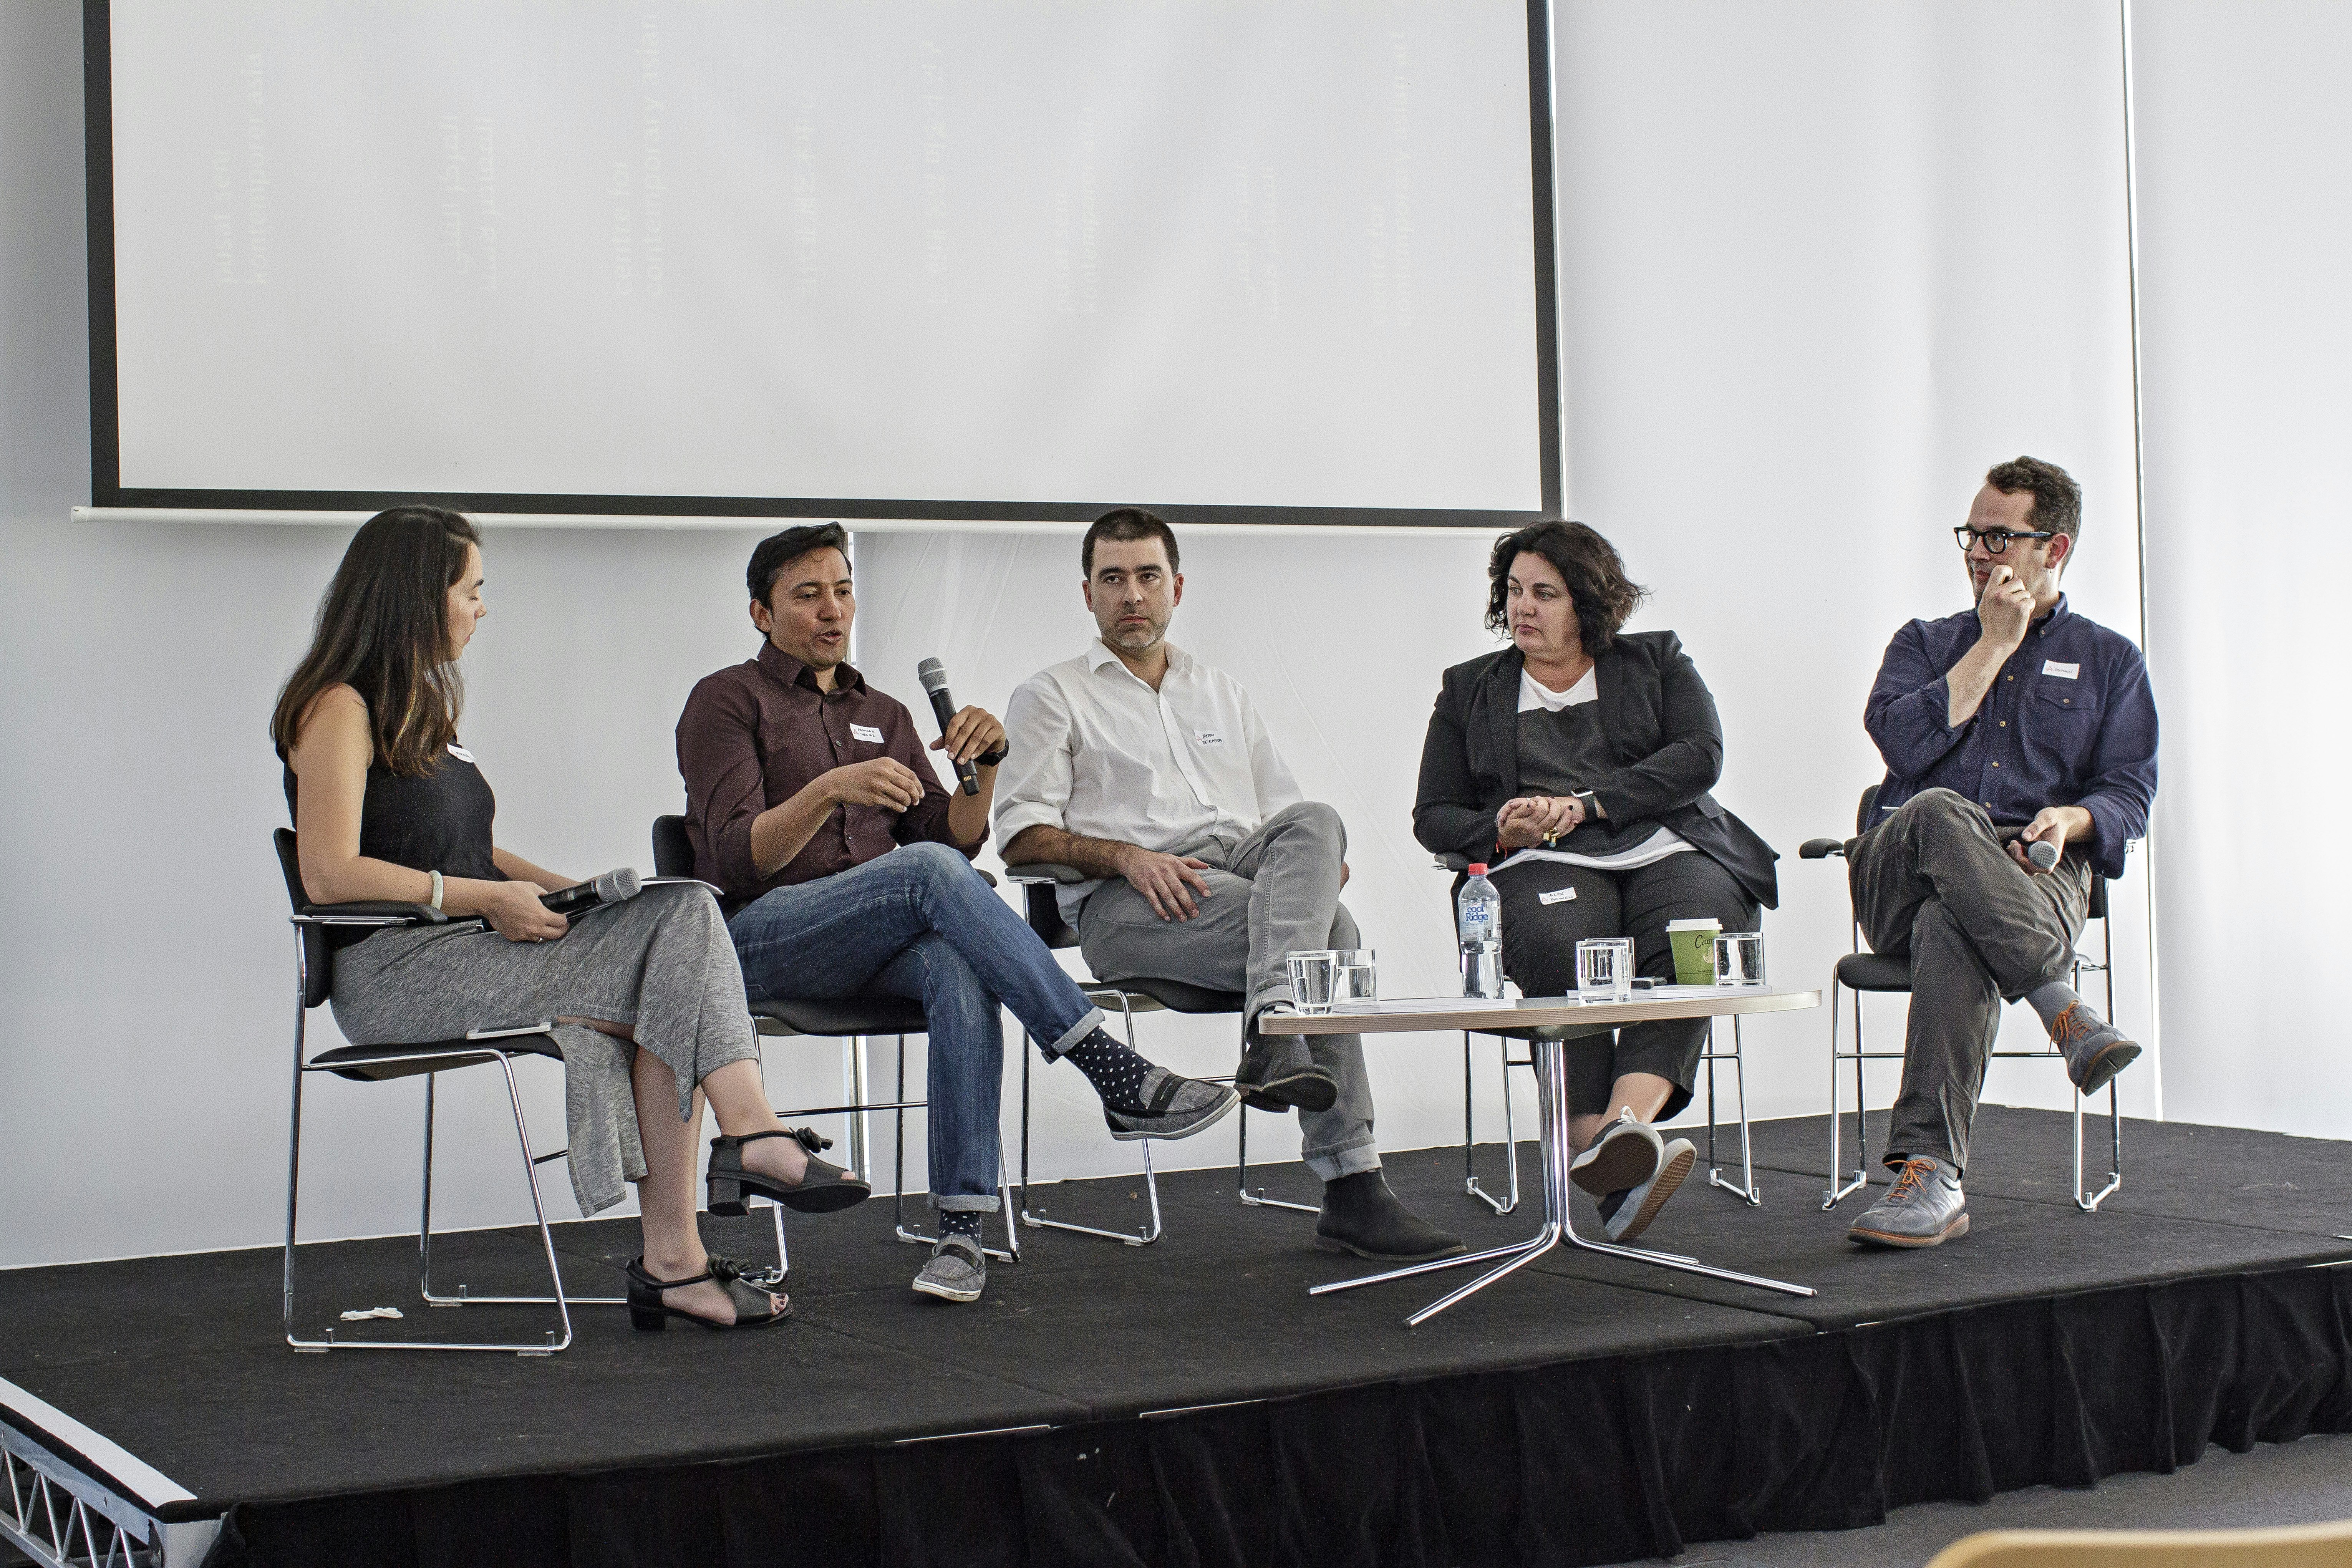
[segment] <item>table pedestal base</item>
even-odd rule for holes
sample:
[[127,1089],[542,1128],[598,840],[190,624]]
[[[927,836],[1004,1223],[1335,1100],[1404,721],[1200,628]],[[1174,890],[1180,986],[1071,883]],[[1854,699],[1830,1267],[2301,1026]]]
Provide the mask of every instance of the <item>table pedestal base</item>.
[[1310,1288],[1310,1295],[1322,1295],[1480,1263],[1497,1262],[1497,1266],[1406,1318],[1406,1326],[1415,1328],[1552,1249],[1563,1246],[1801,1297],[1815,1296],[1813,1289],[1715,1267],[1684,1256],[1586,1239],[1575,1231],[1570,1211],[1569,1112],[1561,1041],[1538,1038],[1529,1041],[1538,1091],[1544,1215],[1542,1228],[1524,1243],[1434,1260]]

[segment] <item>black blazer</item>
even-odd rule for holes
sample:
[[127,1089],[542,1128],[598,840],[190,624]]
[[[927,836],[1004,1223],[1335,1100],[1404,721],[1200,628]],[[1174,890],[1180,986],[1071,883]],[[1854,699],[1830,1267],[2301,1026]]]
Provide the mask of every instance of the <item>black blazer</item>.
[[[1766,908],[1777,907],[1777,852],[1706,793],[1720,775],[1723,740],[1712,697],[1673,631],[1620,634],[1596,660],[1601,723],[1619,765],[1592,789],[1610,822],[1619,826],[1647,820],[1672,830],[1727,869]],[[1426,735],[1413,815],[1415,838],[1434,853],[1459,853],[1479,861],[1495,854],[1495,814],[1519,792],[1516,727],[1524,657],[1511,647],[1446,669]]]

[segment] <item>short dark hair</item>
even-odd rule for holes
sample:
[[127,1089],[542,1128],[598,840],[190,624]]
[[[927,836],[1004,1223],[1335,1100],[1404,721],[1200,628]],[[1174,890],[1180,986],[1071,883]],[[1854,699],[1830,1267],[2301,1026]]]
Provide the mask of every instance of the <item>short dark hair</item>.
[[1601,533],[1581,522],[1549,521],[1526,527],[1499,538],[1489,560],[1490,594],[1485,625],[1498,635],[1507,630],[1508,571],[1521,553],[1533,552],[1555,566],[1565,582],[1580,624],[1581,644],[1587,653],[1596,657],[1606,650],[1628,617],[1648,595],[1648,590],[1628,579],[1620,554]]
[[849,553],[848,533],[837,521],[790,528],[767,537],[754,549],[747,572],[747,586],[753,601],[767,605],[775,579],[788,565],[816,551],[828,548],[840,551],[847,561]]
[[2073,540],[2078,538],[2081,520],[2081,492],[2078,483],[2058,465],[2022,455],[2014,459],[1994,465],[1985,475],[1985,482],[2005,495],[2030,491],[2034,498],[2027,521],[2037,529],[2045,529]]
[[1164,520],[1150,510],[1135,507],[1121,507],[1102,514],[1090,525],[1082,543],[1082,573],[1090,579],[1097,541],[1129,542],[1156,537],[1163,543],[1170,571],[1180,570],[1180,552],[1173,531]]

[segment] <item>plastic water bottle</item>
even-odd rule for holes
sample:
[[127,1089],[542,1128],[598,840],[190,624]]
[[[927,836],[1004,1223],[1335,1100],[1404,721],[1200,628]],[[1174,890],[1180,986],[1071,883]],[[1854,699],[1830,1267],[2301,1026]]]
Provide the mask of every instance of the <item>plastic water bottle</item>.
[[1486,875],[1487,866],[1475,862],[1468,868],[1469,877],[1457,898],[1457,924],[1465,997],[1500,998],[1503,994],[1500,897]]

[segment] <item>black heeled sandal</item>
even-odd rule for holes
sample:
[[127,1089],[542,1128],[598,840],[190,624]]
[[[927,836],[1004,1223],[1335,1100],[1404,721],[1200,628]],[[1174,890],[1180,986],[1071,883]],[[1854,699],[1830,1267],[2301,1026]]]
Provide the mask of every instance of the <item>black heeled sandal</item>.
[[[734,1216],[746,1214],[746,1197],[759,1196],[802,1213],[827,1213],[855,1205],[871,1195],[871,1185],[816,1156],[819,1151],[832,1147],[832,1141],[805,1127],[713,1138],[708,1178],[708,1209],[713,1215]],[[801,1143],[807,1155],[807,1168],[801,1182],[789,1186],[743,1168],[742,1146],[761,1140],[789,1136]]]
[[[705,1273],[677,1280],[657,1279],[645,1268],[642,1256],[626,1266],[627,1287],[626,1299],[633,1328],[641,1331],[661,1331],[670,1318],[679,1318],[714,1331],[766,1327],[784,1321],[793,1315],[789,1298],[777,1306],[771,1293],[742,1282],[740,1267],[731,1258],[710,1255]],[[706,1281],[718,1282],[734,1305],[734,1321],[724,1322],[663,1302],[664,1290]]]

